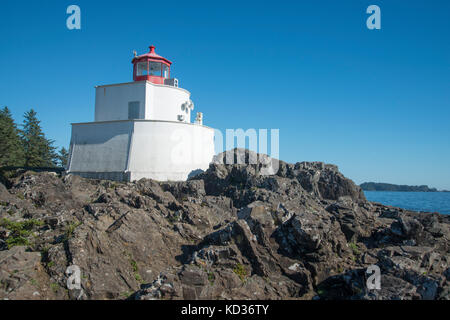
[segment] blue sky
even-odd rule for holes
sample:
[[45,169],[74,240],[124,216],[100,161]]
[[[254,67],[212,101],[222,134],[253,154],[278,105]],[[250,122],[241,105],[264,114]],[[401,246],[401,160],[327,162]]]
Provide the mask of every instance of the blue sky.
[[[46,133],[59,146],[68,146],[70,139],[70,123],[92,121],[94,117],[95,85],[132,81],[132,51],[147,52],[149,44],[154,44],[158,53],[173,61],[172,74],[180,80],[180,86],[190,91],[197,111],[203,111],[205,124],[223,130],[227,128],[280,128],[280,158],[288,162],[307,161],[321,161],[337,164],[342,172],[356,182],[374,181],[404,184],[427,184],[434,187],[450,189],[450,1],[348,1],[182,1],[19,1],[2,0],[0,6],[0,106],[8,105],[17,121],[21,122],[23,113],[32,107],[36,110]],[[66,29],[66,8],[73,3],[81,7],[82,29],[73,31]],[[381,7],[381,30],[367,30],[365,9],[373,3]]]

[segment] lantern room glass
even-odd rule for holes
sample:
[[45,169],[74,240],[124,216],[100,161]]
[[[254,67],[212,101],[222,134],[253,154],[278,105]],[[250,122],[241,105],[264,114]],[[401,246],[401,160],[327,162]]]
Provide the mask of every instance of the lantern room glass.
[[139,76],[144,76],[148,75],[148,61],[143,61],[145,62],[139,62],[137,65],[137,70],[136,75]]
[[162,77],[161,76],[161,69],[162,67],[160,62],[149,61],[149,75],[154,76]]
[[162,76],[165,78],[169,78],[169,67],[167,65],[163,64],[162,67]]

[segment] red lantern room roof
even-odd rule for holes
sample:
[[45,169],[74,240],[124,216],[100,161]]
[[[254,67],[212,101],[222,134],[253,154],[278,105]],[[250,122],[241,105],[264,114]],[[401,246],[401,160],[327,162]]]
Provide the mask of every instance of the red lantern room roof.
[[155,53],[155,46],[152,45],[148,48],[150,49],[148,53],[134,57],[132,61],[133,64],[138,61],[146,60],[148,59],[154,61],[158,61],[171,65],[172,63],[171,61]]
[[165,58],[155,53],[155,46],[149,46],[150,51],[147,53],[139,56],[135,56],[132,60],[133,66],[133,81],[142,81],[146,80],[156,84],[164,84],[170,77],[170,67],[172,62]]

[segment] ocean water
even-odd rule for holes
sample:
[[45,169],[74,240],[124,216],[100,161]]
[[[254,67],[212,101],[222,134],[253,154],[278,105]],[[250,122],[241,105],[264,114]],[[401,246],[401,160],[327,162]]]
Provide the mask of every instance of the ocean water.
[[436,212],[444,214],[450,214],[450,192],[403,192],[381,191],[364,191],[366,198],[370,201],[378,202],[387,205],[399,207],[406,209],[415,211]]

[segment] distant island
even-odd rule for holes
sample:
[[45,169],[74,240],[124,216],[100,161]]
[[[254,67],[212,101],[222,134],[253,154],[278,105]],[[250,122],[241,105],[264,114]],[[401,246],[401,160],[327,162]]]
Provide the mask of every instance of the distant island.
[[367,182],[360,184],[360,186],[364,191],[389,191],[412,192],[449,192],[448,190],[444,190],[440,191],[435,188],[430,188],[426,185],[414,186],[403,185],[399,185],[384,183]]

